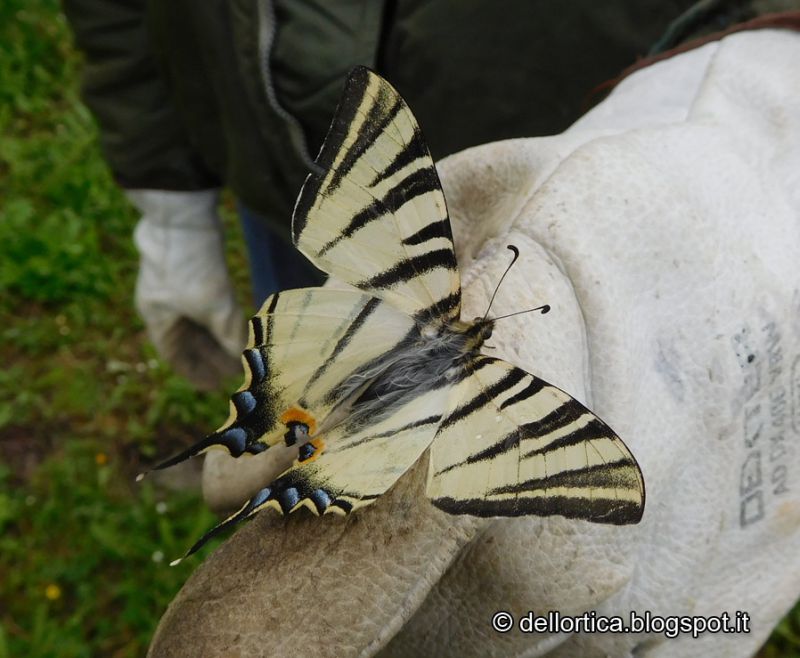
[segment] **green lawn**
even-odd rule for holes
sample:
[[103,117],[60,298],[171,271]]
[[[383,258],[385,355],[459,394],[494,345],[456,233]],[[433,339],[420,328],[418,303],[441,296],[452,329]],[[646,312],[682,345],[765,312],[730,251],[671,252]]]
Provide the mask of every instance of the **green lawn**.
[[[213,429],[227,416],[227,394],[198,395],[157,360],[132,306],[137,257],[130,237],[136,216],[115,186],[98,152],[95,126],[77,97],[79,61],[56,0],[4,0],[0,5],[0,264],[0,396],[0,657],[142,656],[163,610],[199,560],[169,568],[168,561],[180,555],[215,519],[195,493],[179,494],[132,482],[141,461],[168,454]],[[239,281],[244,276],[242,242],[231,240],[232,265]]]
[[[167,454],[203,435],[227,417],[227,395],[198,395],[157,361],[132,306],[137,257],[130,238],[135,216],[115,186],[98,152],[95,126],[77,98],[79,61],[56,0],[2,0],[0,7],[0,331],[0,575],[0,657],[142,656],[164,608],[203,555],[170,569],[167,562],[182,553],[214,520],[196,494],[159,491],[150,482],[132,483],[142,461]],[[800,606],[779,627],[761,656],[800,656]],[[233,275],[246,299],[244,256],[238,232],[231,230],[228,248]]]

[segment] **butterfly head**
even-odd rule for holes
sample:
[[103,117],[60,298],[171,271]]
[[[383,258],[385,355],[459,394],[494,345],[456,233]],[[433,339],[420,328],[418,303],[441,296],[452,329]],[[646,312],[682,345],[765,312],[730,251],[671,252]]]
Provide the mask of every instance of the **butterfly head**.
[[460,336],[460,341],[459,352],[472,352],[478,350],[492,335],[494,324],[494,320],[481,317],[476,317],[473,322],[459,321],[449,326],[452,332]]
[[475,317],[472,325],[475,327],[476,336],[481,344],[482,342],[491,338],[493,332],[494,320],[483,317]]
[[486,316],[474,318],[473,322],[464,322],[460,321],[451,327],[457,333],[463,335],[465,343],[464,347],[464,351],[470,352],[479,349],[485,341],[489,340],[492,336],[495,323],[498,319],[502,319],[524,313],[539,311],[543,314],[547,313],[550,309],[549,305],[544,305],[539,307],[502,316],[491,318]]

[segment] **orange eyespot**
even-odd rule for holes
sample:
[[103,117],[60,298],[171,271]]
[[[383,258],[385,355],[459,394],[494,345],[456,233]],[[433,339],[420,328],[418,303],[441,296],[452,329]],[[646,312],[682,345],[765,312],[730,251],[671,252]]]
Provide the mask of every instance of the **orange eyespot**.
[[296,407],[289,407],[280,417],[279,421],[286,425],[291,422],[300,423],[305,424],[308,428],[308,434],[312,436],[316,433],[316,422],[312,415],[304,410]]

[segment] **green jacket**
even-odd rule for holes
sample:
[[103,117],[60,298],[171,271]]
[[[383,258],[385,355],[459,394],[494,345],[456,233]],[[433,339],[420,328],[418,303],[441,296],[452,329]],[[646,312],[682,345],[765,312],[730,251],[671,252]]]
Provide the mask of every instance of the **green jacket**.
[[186,190],[228,185],[242,202],[266,217],[285,233],[296,196],[327,130],[346,72],[359,63],[377,70],[397,87],[414,110],[436,159],[473,145],[505,138],[560,133],[585,111],[594,88],[617,75],[660,41],[663,48],[703,29],[722,28],[728,22],[750,17],[753,12],[741,2],[669,0],[387,0],[64,0],[65,10],[85,55],[84,98],[100,123],[103,151],[122,187]]

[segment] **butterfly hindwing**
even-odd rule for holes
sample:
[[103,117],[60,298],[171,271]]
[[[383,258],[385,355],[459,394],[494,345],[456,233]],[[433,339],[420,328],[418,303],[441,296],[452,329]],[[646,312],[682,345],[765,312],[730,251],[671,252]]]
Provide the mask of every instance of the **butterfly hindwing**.
[[446,205],[436,169],[415,118],[396,90],[379,76],[363,67],[356,67],[347,79],[344,94],[316,163],[321,171],[309,175],[298,198],[293,217],[293,238],[298,248],[321,269],[348,283],[379,297],[423,323],[457,319],[460,311],[460,282]]
[[639,522],[644,504],[644,484],[639,468],[629,450],[610,428],[581,404],[559,389],[499,359],[479,355],[468,368],[473,372],[452,389],[450,407],[442,418],[439,430],[431,448],[430,467],[427,493],[435,505],[451,513],[481,516],[558,515],[598,522],[623,524]]
[[443,380],[420,392],[405,404],[392,408],[382,417],[365,419],[356,427],[346,421],[327,432],[323,432],[314,440],[320,455],[295,464],[248,500],[241,508],[203,536],[186,554],[191,555],[213,536],[269,507],[286,515],[304,506],[317,515],[328,513],[345,514],[370,504],[389,489],[419,458],[434,437],[447,397],[447,388]]
[[[355,428],[345,423],[322,435],[320,439],[324,446],[320,458],[296,463],[271,484],[274,493],[267,504],[284,513],[288,513],[304,502],[315,513],[335,512],[345,513],[370,503],[386,491],[420,456],[434,437],[447,395],[445,389],[440,387],[425,392],[408,404],[397,408],[385,417]],[[298,495],[286,496],[286,490],[292,487],[298,489]],[[325,494],[317,499],[313,494],[320,490]]]
[[268,298],[257,315],[252,318],[248,345],[243,354],[245,380],[241,388],[231,397],[231,411],[228,419],[218,430],[186,450],[155,468],[164,468],[216,447],[224,448],[236,457],[244,452],[257,453],[284,440],[288,422],[303,422],[311,435],[320,427],[328,415],[351,391],[342,386],[354,372],[373,364],[379,369],[381,360],[418,335],[411,319],[380,300],[355,290],[308,288],[277,293]]

